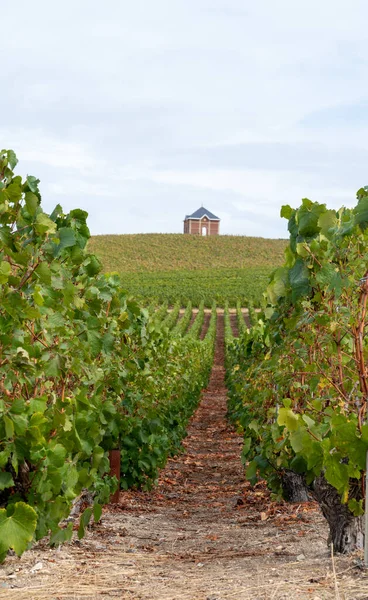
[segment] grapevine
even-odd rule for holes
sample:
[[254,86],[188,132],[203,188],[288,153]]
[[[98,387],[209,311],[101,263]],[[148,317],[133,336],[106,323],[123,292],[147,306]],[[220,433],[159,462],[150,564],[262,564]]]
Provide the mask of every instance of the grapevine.
[[243,456],[247,465],[247,477],[254,483],[260,475],[266,478],[276,492],[286,492],[286,481],[290,473],[298,475],[307,490],[317,498],[330,525],[331,534],[336,550],[346,552],[361,545],[365,463],[368,446],[368,426],[366,422],[367,385],[366,342],[367,263],[366,256],[368,213],[368,192],[365,188],[358,191],[358,203],[354,209],[327,210],[326,206],[305,199],[298,210],[283,206],[281,213],[289,221],[290,243],[285,254],[285,265],[275,271],[268,286],[264,311],[258,318],[251,331],[228,346],[228,381],[230,389],[229,407],[233,420],[243,428],[245,436]]
[[99,520],[102,506],[116,487],[116,481],[109,476],[108,450],[119,447],[122,452],[122,486],[152,485],[169,454],[178,451],[188,418],[198,402],[201,387],[206,384],[213,353],[210,340],[203,342],[174,336],[128,295],[118,275],[102,274],[99,260],[85,249],[88,239],[87,213],[78,209],[65,214],[59,205],[49,216],[42,210],[38,179],[29,176],[24,180],[13,172],[18,160],[12,150],[3,150],[0,154],[0,461],[0,562],[11,548],[19,555],[34,541],[50,534],[51,545],[71,539],[73,523],[66,523],[74,499],[86,488],[92,493],[93,505],[80,518],[79,536],[83,535],[89,519]]

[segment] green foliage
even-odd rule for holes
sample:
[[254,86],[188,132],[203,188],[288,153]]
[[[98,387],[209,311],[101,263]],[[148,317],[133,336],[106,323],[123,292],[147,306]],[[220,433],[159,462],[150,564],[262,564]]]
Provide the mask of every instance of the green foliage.
[[156,299],[157,305],[165,301],[172,305],[178,302],[184,307],[190,300],[193,306],[197,306],[203,301],[206,307],[211,307],[214,299],[218,306],[223,306],[226,300],[235,307],[238,299],[244,307],[250,299],[256,306],[260,305],[272,270],[277,264],[276,260],[273,267],[263,266],[244,268],[234,268],[233,263],[229,263],[229,267],[221,269],[212,269],[169,271],[126,273],[122,274],[124,285],[129,292],[144,302]]
[[224,331],[225,343],[227,344],[233,341],[234,337],[230,319],[229,307],[228,302],[225,303],[224,312]]
[[360,514],[362,501],[362,478],[365,472],[365,461],[368,448],[368,427],[365,423],[368,392],[367,365],[368,346],[365,334],[368,291],[366,258],[368,213],[368,197],[366,189],[358,191],[358,205],[353,209],[329,210],[323,205],[304,199],[299,210],[283,207],[281,214],[289,220],[290,243],[285,253],[285,264],[273,273],[266,294],[263,312],[257,315],[257,322],[252,318],[252,329],[227,345],[227,378],[229,389],[229,413],[245,434],[244,461],[250,461],[246,475],[254,482],[259,475],[266,477],[273,488],[279,490],[283,470],[288,469],[304,474],[308,483],[321,474],[335,487],[354,514]]
[[173,330],[173,334],[176,335],[185,335],[186,332],[192,317],[192,304],[190,300],[187,305],[183,315],[176,325]]
[[207,237],[175,234],[143,234],[139,235],[95,236],[89,242],[89,248],[98,255],[106,272],[120,272],[126,290],[144,302],[156,299],[158,305],[166,300],[171,306],[178,301],[184,307],[190,300],[195,307],[203,300],[206,307],[211,307],[214,299],[218,306],[223,306],[226,299],[234,307],[238,299],[244,307],[249,298],[259,307],[269,276],[273,269],[282,263],[286,241],[240,236],[211,236]]
[[287,244],[286,240],[275,240],[242,236],[230,236],[226,235],[212,236],[202,236],[175,234],[132,234],[130,235],[102,235],[92,237],[88,243],[89,250],[97,255],[103,264],[104,270],[108,272],[116,271],[122,274],[124,278],[129,273],[182,272],[193,271],[198,274],[202,271],[211,269],[217,272],[227,269],[239,269],[244,270],[267,267],[268,271],[283,263],[283,254]]
[[[73,499],[87,486],[94,492],[96,501],[106,502],[114,485],[106,474],[110,468],[106,452],[118,443],[120,422],[124,417],[119,407],[125,384],[130,372],[136,370],[137,355],[146,335],[145,317],[137,305],[122,291],[118,277],[99,275],[100,264],[84,250],[89,236],[85,211],[75,210],[65,215],[59,205],[50,216],[43,212],[37,179],[29,177],[25,181],[11,172],[13,154],[3,150],[0,197],[1,276],[0,295],[1,348],[0,383],[2,399],[0,403],[0,462],[1,486],[0,501],[10,515],[14,506],[25,507],[36,514],[34,537],[38,540],[51,530],[52,537],[59,536],[59,524],[69,513]],[[9,527],[12,521],[5,519],[2,527]]]
[[181,305],[180,306],[180,302],[176,302],[172,309],[167,315],[165,319],[164,319],[162,323],[162,327],[166,327],[170,330],[174,327],[178,319],[179,314]]
[[244,335],[247,329],[247,327],[242,309],[242,305],[240,301],[238,300],[236,305],[237,323],[238,331],[240,336]]
[[[151,485],[168,456],[179,449],[187,421],[198,400],[201,386],[206,383],[213,352],[210,343],[172,335],[168,326],[159,325],[168,305],[151,319],[124,290],[118,275],[102,275],[99,259],[85,251],[89,233],[85,212],[77,209],[65,215],[58,205],[50,216],[42,210],[37,178],[29,176],[24,181],[12,171],[17,159],[12,151],[2,151],[0,163],[0,390],[0,506],[0,560],[11,547],[19,554],[34,540],[51,533],[50,542],[55,545],[71,538],[72,527],[63,525],[74,500],[85,487],[92,491],[94,498],[93,514],[98,520],[102,504],[107,502],[117,482],[109,477],[108,450],[120,446],[122,451],[122,486]],[[89,509],[81,518],[79,535],[83,535],[92,513]]]
[[[226,376],[230,365],[228,361],[229,357],[229,349],[232,345],[235,338],[234,337],[233,330],[231,326],[230,316],[228,302],[226,302],[224,309],[224,332],[225,354],[225,358]],[[230,417],[231,419],[231,415],[227,415]]]
[[[159,323],[167,316],[168,306],[168,301],[164,301],[157,310],[153,312],[153,317],[155,321],[155,322]],[[156,301],[153,303],[156,304]]]
[[202,301],[199,306],[197,314],[193,323],[189,330],[188,335],[190,337],[194,339],[196,339],[200,336],[202,329],[204,321],[205,316],[204,309],[204,302]]
[[0,562],[2,562],[6,556],[9,549],[13,549],[19,557],[26,549],[33,538],[37,521],[37,515],[34,509],[23,502],[18,502],[9,506],[8,509],[0,509]]

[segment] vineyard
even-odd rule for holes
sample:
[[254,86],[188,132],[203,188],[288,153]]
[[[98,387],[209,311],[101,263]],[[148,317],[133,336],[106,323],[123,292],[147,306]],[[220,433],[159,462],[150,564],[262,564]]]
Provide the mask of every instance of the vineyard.
[[167,301],[170,305],[178,301],[184,306],[189,300],[196,306],[202,301],[210,308],[214,299],[221,308],[227,302],[234,307],[239,299],[245,307],[250,301],[259,307],[262,300],[262,295],[272,270],[283,263],[283,255],[286,245],[286,240],[276,240],[238,236],[224,236],[208,237],[174,234],[140,234],[142,235],[95,236],[89,241],[88,248],[98,256],[106,272],[117,271],[121,276],[123,284],[128,291],[145,304],[155,298],[158,303]]
[[122,281],[125,288],[144,303],[150,302],[154,297],[157,303],[166,302],[173,304],[177,302],[184,306],[190,301],[195,307],[203,301],[206,307],[211,307],[214,299],[219,307],[223,307],[226,302],[235,307],[238,300],[246,307],[249,303],[259,306],[270,275],[270,268],[262,267],[245,269],[233,269],[190,271],[181,271],[146,273],[128,273],[122,275]]
[[[269,277],[273,244],[263,263],[228,269],[220,256],[211,281],[211,269],[183,269],[181,262],[169,273],[165,250],[155,271],[147,248],[145,280],[133,271],[122,275],[106,271],[92,249],[86,213],[78,208],[65,215],[60,205],[49,215],[43,211],[38,179],[14,175],[17,159],[13,151],[2,151],[0,166],[0,389],[0,598],[47,600],[129,598],[144,600],[194,600],[339,598],[366,599],[366,574],[361,572],[364,540],[365,476],[368,436],[366,408],[368,381],[365,330],[368,293],[366,250],[368,226],[368,189],[359,189],[356,208],[334,211],[305,199],[299,208],[282,207],[282,216],[288,219],[290,238],[282,267],[275,253],[275,268]],[[120,452],[120,477],[111,470],[110,459],[112,450]],[[244,240],[233,238],[224,243],[236,253]],[[117,503],[110,503],[117,490]]]
[[247,478],[254,484],[260,476],[266,478],[272,489],[292,501],[306,501],[313,494],[330,526],[330,537],[337,552],[346,553],[364,547],[364,507],[366,458],[368,449],[367,401],[368,394],[367,349],[365,337],[368,291],[366,254],[368,217],[368,189],[358,191],[358,202],[355,209],[327,210],[325,206],[305,199],[298,210],[284,206],[281,215],[288,219],[290,236],[285,266],[276,270],[267,289],[268,303],[252,329],[236,340],[227,339],[227,379],[230,392],[230,413],[234,422],[239,424],[245,434],[243,457],[247,465]]
[[[93,503],[81,516],[79,532],[81,538],[92,514],[97,522],[101,515],[101,506],[107,502],[117,482],[108,477],[108,451],[118,447],[122,454],[122,487],[151,487],[168,456],[179,451],[187,421],[195,408],[211,369],[216,319],[215,309],[204,340],[198,340],[201,327],[193,323],[193,335],[169,334],[178,316],[178,310],[166,316],[166,310],[151,317],[126,295],[117,276],[101,275],[98,259],[84,251],[89,234],[84,211],[76,210],[64,216],[60,206],[49,216],[42,211],[37,179],[29,177],[24,181],[11,172],[17,162],[13,153],[7,152],[2,157],[2,194],[0,275],[1,279],[1,360],[0,483],[1,518],[0,525],[0,559],[4,559],[11,548],[21,555],[32,540],[38,540],[50,533],[50,544],[55,545],[72,538],[72,522],[65,527],[59,524],[69,516],[74,499],[87,487],[94,498]],[[195,319],[200,323],[204,313],[202,308]]]
[[123,235],[106,235],[92,236],[88,243],[88,250],[92,253],[98,255],[106,271],[118,271],[119,273],[184,271],[201,270],[208,268],[223,270],[232,266],[237,269],[266,267],[271,269],[283,264],[287,241],[280,239],[270,239],[240,236],[229,236],[225,235],[204,237],[200,236],[176,234],[127,234]]

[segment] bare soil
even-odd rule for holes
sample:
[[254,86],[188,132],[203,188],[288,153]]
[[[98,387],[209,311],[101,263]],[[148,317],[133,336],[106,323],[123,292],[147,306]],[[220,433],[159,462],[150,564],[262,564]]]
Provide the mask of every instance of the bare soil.
[[235,313],[230,313],[229,315],[230,319],[230,323],[231,327],[234,337],[238,337],[239,334],[238,329],[237,314]]
[[205,337],[207,333],[209,326],[211,318],[211,312],[205,312],[204,316],[204,320],[201,333],[200,334],[200,338],[202,341]]
[[106,506],[100,523],[93,525],[83,540],[76,540],[58,549],[50,549],[44,540],[20,558],[10,556],[0,570],[0,598],[8,600],[106,600],[114,598],[134,600],[317,600],[332,599],[349,600],[368,599],[368,575],[361,568],[361,555],[332,558],[326,542],[328,534],[325,523],[315,503],[295,504],[273,501],[263,482],[252,489],[244,477],[244,469],[240,460],[242,439],[226,422],[226,392],[224,381],[223,315],[219,314],[215,362],[209,386],[203,393],[202,401],[190,424],[183,454],[169,461],[161,476],[157,487],[151,492],[121,492],[119,504]]

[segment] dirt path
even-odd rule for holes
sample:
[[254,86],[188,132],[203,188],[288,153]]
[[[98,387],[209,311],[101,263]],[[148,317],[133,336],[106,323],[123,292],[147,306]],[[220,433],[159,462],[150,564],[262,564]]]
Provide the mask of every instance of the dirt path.
[[226,423],[226,391],[224,386],[223,347],[223,315],[218,315],[218,331],[215,361],[209,386],[204,392],[201,404],[193,418],[184,444],[186,452],[170,461],[161,474],[158,487],[152,492],[121,492],[119,505],[107,507],[100,523],[92,527],[84,539],[75,541],[57,550],[48,548],[44,541],[19,559],[11,556],[0,570],[0,598],[8,600],[109,600],[113,598],[136,600],[320,600],[336,598],[347,600],[368,599],[368,579],[357,569],[353,559],[339,558],[334,563],[338,579],[333,575],[333,564],[326,546],[327,533],[325,525],[314,504],[294,505],[273,502],[263,483],[252,490],[245,480],[240,458],[242,440]]
[[204,316],[204,320],[202,329],[200,334],[200,338],[202,341],[205,337],[207,333],[209,326],[211,318],[211,314],[210,312],[206,312]]
[[239,335],[238,326],[237,315],[232,313],[231,312],[229,316],[230,318],[230,323],[234,337],[238,337]]

